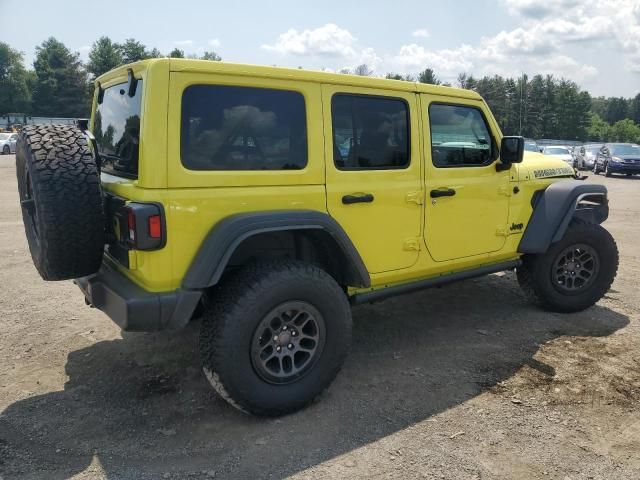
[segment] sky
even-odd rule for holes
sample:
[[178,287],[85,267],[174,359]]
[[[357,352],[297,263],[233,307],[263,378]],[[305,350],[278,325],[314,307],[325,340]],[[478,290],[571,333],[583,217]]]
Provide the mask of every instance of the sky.
[[422,0],[351,1],[347,0],[299,1],[281,0],[174,1],[150,0],[96,2],[69,0],[59,2],[31,0],[25,9],[24,0],[0,0],[0,10],[5,18],[0,29],[0,40],[23,52],[28,66],[33,62],[35,46],[53,35],[86,60],[91,45],[99,36],[106,35],[116,42],[132,37],[166,54],[177,46],[188,54],[200,54],[206,50],[215,50],[226,61],[332,70],[336,71],[366,63],[378,76],[390,72],[415,74],[427,67],[432,68],[440,79],[454,84],[458,74],[464,72],[477,76],[490,75],[551,74],[573,80],[596,96],[634,96],[640,92],[640,0],[451,0],[447,2]]

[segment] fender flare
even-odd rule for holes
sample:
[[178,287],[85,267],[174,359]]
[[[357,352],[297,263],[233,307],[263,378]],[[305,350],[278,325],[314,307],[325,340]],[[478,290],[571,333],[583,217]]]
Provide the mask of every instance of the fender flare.
[[584,222],[600,224],[607,219],[609,210],[608,205],[607,190],[605,186],[600,184],[587,184],[573,180],[554,182],[533,198],[533,212],[519,245],[518,252],[525,254],[538,254],[546,252],[551,244],[560,240],[563,236],[570,223],[574,218]]
[[227,217],[215,225],[209,232],[203,241],[182,282],[182,288],[192,290],[210,287],[218,283],[233,253],[242,242],[253,235],[269,232],[301,230],[323,230],[329,234],[348,261],[347,276],[350,286],[370,287],[370,277],[365,265],[357,250],[342,227],[330,216],[322,212],[310,210],[284,210],[238,214]]

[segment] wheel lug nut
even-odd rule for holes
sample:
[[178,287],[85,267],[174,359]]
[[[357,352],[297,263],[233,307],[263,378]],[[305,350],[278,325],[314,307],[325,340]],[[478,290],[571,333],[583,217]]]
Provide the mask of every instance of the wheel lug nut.
[[290,344],[289,342],[288,347],[290,350],[293,349],[294,346],[291,342]]
[[275,341],[277,341],[279,337],[276,335],[275,335],[273,339]]
[[277,346],[276,349],[277,352],[280,352],[281,351],[281,347],[279,346]]
[[286,325],[282,327],[283,330],[287,330],[288,327]]
[[296,336],[297,334],[298,333],[294,330],[292,330],[291,334],[292,336]]

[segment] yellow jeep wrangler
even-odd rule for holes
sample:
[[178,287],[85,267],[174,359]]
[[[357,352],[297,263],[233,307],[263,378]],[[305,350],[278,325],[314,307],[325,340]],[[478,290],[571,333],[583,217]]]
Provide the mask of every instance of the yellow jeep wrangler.
[[75,279],[89,304],[102,310],[126,331],[151,331],[183,328],[192,318],[201,318],[200,350],[204,372],[215,390],[238,409],[260,415],[279,415],[304,407],[331,383],[348,353],[352,330],[350,306],[467,278],[514,269],[525,294],[542,307],[556,312],[575,312],[591,306],[607,292],[617,272],[618,252],[612,236],[599,225],[608,217],[607,191],[603,186],[581,182],[563,161],[534,154],[525,158],[523,137],[504,137],[484,100],[472,91],[376,78],[183,59],[153,59],[118,68],[97,78],[91,121],[72,126],[27,126],[21,131],[17,149],[17,175],[25,228],[33,261],[44,280]]

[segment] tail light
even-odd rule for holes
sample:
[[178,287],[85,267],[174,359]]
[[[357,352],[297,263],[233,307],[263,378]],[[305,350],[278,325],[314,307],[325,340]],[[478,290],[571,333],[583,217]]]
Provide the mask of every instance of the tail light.
[[164,217],[164,210],[161,204],[157,203],[147,203],[129,202],[120,209],[118,221],[120,228],[119,240],[130,249],[143,250],[156,250],[164,247],[166,243],[166,227]]

